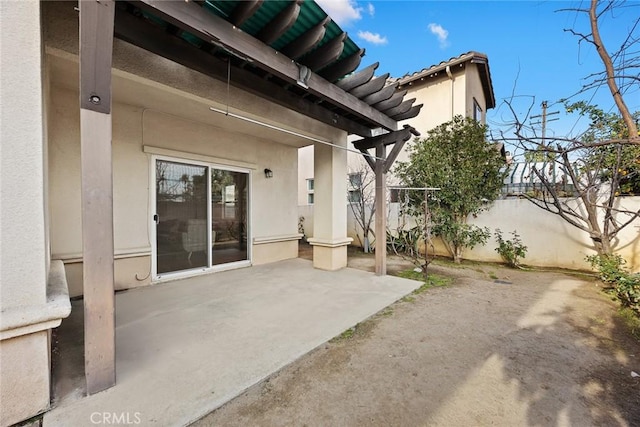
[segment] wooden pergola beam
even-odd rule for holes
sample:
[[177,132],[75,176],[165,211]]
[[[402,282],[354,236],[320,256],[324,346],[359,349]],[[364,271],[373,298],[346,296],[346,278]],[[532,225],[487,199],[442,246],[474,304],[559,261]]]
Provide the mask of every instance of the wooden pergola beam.
[[[295,84],[299,77],[299,67],[284,54],[279,54],[259,40],[233,26],[228,22],[212,13],[208,12],[198,5],[191,2],[177,2],[158,0],[140,0],[135,3],[142,8],[184,30],[189,32],[206,41],[221,45],[231,52],[237,52],[240,56],[251,59],[254,65],[288,82]],[[350,113],[375,125],[390,130],[396,130],[397,122],[386,115],[363,102],[313,72],[307,82],[308,91],[314,95],[349,112]]]
[[390,145],[395,143],[400,140],[410,137],[411,133],[411,126],[405,125],[403,129],[391,132],[374,137],[365,138],[354,142],[354,146],[359,150],[366,150],[374,148],[379,145]]
[[88,1],[79,1],[80,19],[80,109],[81,172],[83,267],[85,376],[88,394],[93,394],[115,385],[115,325],[113,212],[112,165],[111,73],[115,8],[114,0]]
[[[119,9],[116,12],[115,33],[118,38],[189,68],[222,81],[227,81],[227,63],[179,38],[172,36],[159,27]],[[230,84],[283,106],[332,126],[360,136],[371,136],[371,130],[363,125],[336,114],[325,108],[284,89],[280,86],[265,79],[261,79],[249,71],[232,65]]]

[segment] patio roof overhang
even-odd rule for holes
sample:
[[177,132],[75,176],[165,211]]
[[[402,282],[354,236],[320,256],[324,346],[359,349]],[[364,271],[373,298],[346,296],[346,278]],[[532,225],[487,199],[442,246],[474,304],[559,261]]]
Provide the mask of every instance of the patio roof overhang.
[[[103,161],[112,157],[111,79],[113,40],[115,36],[158,55],[258,95],[299,113],[362,137],[376,149],[376,191],[379,204],[384,204],[385,174],[396,153],[386,160],[386,144],[405,142],[410,131],[397,131],[397,121],[417,116],[422,106],[411,106],[415,100],[403,101],[404,93],[395,93],[396,85],[387,85],[388,74],[374,79],[376,64],[354,73],[364,53],[326,15],[313,1],[188,1],[141,0],[133,1],[96,0],[79,2],[80,21],[80,108],[82,195],[83,275],[85,323],[85,369],[88,394],[93,394],[115,385],[114,274],[113,241],[113,195],[111,162]],[[376,274],[385,275],[383,255],[376,256]],[[376,230],[384,236],[386,218],[381,214],[376,221]],[[381,128],[391,135],[382,139],[376,138]],[[379,253],[384,253],[384,239],[379,239]],[[381,205],[377,212],[386,211]]]
[[387,75],[375,78],[373,74],[377,63],[356,72],[364,52],[326,14],[314,1],[179,1],[141,0],[137,1],[118,2],[116,7],[115,36],[154,53],[272,101],[302,114],[353,134],[368,137],[375,135],[374,129],[397,130],[397,122],[418,115],[421,106],[414,106],[412,101],[386,103],[395,93],[395,86],[387,86]]

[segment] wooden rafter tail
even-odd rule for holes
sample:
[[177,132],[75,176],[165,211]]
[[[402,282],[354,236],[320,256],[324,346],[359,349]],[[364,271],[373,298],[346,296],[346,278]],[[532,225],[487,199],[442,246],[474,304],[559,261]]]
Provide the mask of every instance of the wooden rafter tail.
[[404,97],[408,93],[407,89],[399,92],[394,93],[391,97],[383,101],[373,104],[373,107],[381,111],[386,113],[386,111],[397,106],[402,102]]
[[379,77],[372,79],[368,82],[353,89],[350,92],[352,95],[358,98],[362,98],[382,90],[390,74],[387,73]]
[[230,22],[232,22],[235,26],[239,27],[243,24],[255,14],[258,9],[262,6],[263,0],[245,0],[237,3],[236,7],[234,8],[229,17]]
[[[283,80],[288,83],[296,83],[300,76],[300,68],[285,55],[278,54],[259,40],[248,34],[236,28],[228,22],[212,13],[201,14],[201,7],[190,2],[151,0],[140,0],[135,4],[143,10],[148,11],[158,17],[206,41],[214,41],[228,50],[253,61],[252,66]],[[337,86],[328,82],[317,74],[311,72],[307,84],[309,93],[323,100],[323,103],[335,105],[361,121],[366,121],[369,128],[369,133],[356,133],[360,135],[367,136],[371,135],[370,127],[381,127],[388,130],[397,129],[397,122],[375,109],[353,97]]]
[[365,53],[365,49],[360,49],[359,51],[339,61],[334,63],[319,71],[318,74],[329,82],[334,82],[340,78],[352,72],[358,68]]
[[370,105],[374,105],[380,102],[388,99],[392,97],[396,93],[396,89],[398,85],[397,81],[395,84],[389,85],[385,87],[381,90],[368,96],[363,98],[362,101]]
[[281,51],[284,54],[290,58],[296,60],[306,54],[317,46],[323,38],[326,32],[326,27],[331,20],[328,16],[326,18],[285,46]]
[[397,106],[388,110],[384,113],[388,115],[388,116],[392,117],[406,113],[411,109],[412,105],[416,100],[416,98],[411,98],[413,99],[406,100],[401,103]]
[[257,38],[268,45],[276,41],[290,29],[296,22],[300,12],[302,0],[296,0],[289,5],[278,14],[275,18],[259,31]]
[[315,72],[325,67],[339,58],[344,49],[344,41],[347,37],[347,33],[342,33],[318,48],[301,60],[302,63]]
[[391,118],[397,121],[405,120],[416,117],[419,114],[423,104],[418,104],[420,105],[413,106],[410,110],[405,113],[394,116]]
[[375,70],[379,67],[379,62],[377,62],[361,70],[343,78],[336,83],[336,87],[337,86],[347,92],[354,88],[363,84],[369,81],[373,77]]

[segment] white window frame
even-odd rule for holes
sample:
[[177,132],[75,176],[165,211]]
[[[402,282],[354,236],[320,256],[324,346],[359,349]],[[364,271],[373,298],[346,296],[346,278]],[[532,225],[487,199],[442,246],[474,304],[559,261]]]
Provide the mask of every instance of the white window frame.
[[[311,205],[315,204],[315,195],[314,197],[315,191],[315,179],[313,178],[308,178],[306,179],[307,189],[307,205]],[[309,199],[313,199],[312,203]]]
[[[216,272],[251,266],[253,257],[252,232],[253,217],[252,212],[252,197],[253,191],[252,186],[253,176],[252,169],[186,158],[154,154],[150,156],[150,178],[149,234],[151,241],[151,283],[156,283]],[[247,240],[247,260],[243,260],[224,264],[212,265],[181,271],[157,274],[157,229],[153,215],[157,215],[156,194],[156,164],[157,160],[207,167],[207,220],[210,227],[212,219],[211,202],[211,169],[216,169],[247,174],[247,222],[246,226]],[[212,247],[211,234],[209,231],[208,236],[208,248]],[[209,265],[211,262],[211,254],[207,253]]]

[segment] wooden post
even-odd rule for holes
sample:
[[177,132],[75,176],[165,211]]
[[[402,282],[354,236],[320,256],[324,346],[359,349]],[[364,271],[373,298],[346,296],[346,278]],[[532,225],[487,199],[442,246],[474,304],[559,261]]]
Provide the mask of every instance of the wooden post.
[[387,220],[386,197],[386,175],[385,170],[386,146],[383,144],[376,144],[375,178],[375,232],[376,236],[375,251],[375,274],[378,276],[386,275],[386,236]]
[[93,394],[115,385],[115,341],[114,274],[113,211],[112,165],[111,73],[115,3],[111,0],[87,0],[79,2],[80,12],[80,106],[82,205],[83,262],[85,374],[88,394]]

